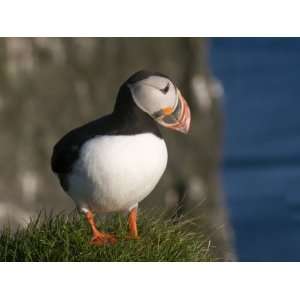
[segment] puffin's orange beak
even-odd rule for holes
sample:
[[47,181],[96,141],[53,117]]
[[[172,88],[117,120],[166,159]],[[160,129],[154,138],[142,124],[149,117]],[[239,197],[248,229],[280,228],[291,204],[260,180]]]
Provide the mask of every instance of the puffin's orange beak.
[[176,106],[174,108],[168,107],[165,108],[158,112],[158,115],[154,117],[158,123],[167,128],[173,129],[181,132],[185,134],[189,132],[191,120],[191,114],[190,109],[186,101],[179,91],[179,89],[177,89],[177,93],[178,99]]

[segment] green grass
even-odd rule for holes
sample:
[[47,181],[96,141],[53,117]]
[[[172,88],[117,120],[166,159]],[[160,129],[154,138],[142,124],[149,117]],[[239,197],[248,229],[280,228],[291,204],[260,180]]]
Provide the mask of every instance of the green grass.
[[118,243],[113,246],[98,246],[90,245],[89,242],[91,235],[90,229],[84,219],[76,214],[70,214],[51,217],[40,218],[30,223],[27,228],[19,230],[13,233],[7,228],[0,233],[0,261],[106,261],[110,262],[115,261],[213,261],[218,260],[214,257],[210,242],[203,234],[191,230],[192,227],[190,221],[183,221],[175,224],[170,221],[166,221],[161,218],[155,218],[141,214],[138,223],[141,239],[139,240],[126,240],[127,227],[126,218],[118,215],[114,216],[106,221],[98,221],[99,227],[103,230],[116,233],[118,238]]

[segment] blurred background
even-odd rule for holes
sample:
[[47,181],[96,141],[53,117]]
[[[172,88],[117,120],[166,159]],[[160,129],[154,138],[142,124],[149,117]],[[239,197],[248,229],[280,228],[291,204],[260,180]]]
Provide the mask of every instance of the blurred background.
[[223,104],[225,131],[222,176],[230,219],[234,232],[234,244],[238,258],[243,261],[300,261],[300,101],[300,38],[221,38],[212,40],[211,55],[211,64],[215,74],[223,83],[225,90],[225,96]]
[[300,260],[299,173],[300,120],[299,116],[300,102],[295,99],[299,96],[300,56],[300,39],[180,38],[0,38],[0,193],[0,226],[10,223],[14,227],[23,226],[42,210],[55,213],[74,209],[73,203],[62,190],[50,169],[50,159],[53,146],[59,138],[71,129],[108,113],[112,110],[119,87],[131,74],[140,69],[148,69],[162,72],[171,77],[177,84],[190,105],[192,112],[192,129],[190,135],[184,136],[161,128],[169,149],[169,160],[167,170],[157,188],[142,204],[142,209],[155,208],[168,212],[168,216],[174,218],[183,216],[199,218],[199,223],[212,240],[219,257],[224,260],[259,261]]

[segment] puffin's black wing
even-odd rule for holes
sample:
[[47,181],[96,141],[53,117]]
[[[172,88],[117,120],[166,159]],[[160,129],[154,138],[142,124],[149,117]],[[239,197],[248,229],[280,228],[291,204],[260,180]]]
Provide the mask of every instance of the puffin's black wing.
[[113,119],[112,115],[109,115],[91,122],[78,128],[74,129],[61,138],[58,142],[54,147],[52,156],[51,161],[51,168],[54,173],[61,174],[66,174],[71,172],[73,165],[79,157],[81,147],[85,142],[98,135],[115,134],[117,130],[117,126]]
[[66,174],[71,171],[74,163],[79,156],[82,145],[88,140],[98,135],[131,135],[148,132],[156,135],[161,138],[162,138],[156,123],[151,117],[137,107],[132,99],[131,94],[126,84],[120,88],[114,111],[112,114],[105,116],[73,130],[66,134],[54,147],[51,163],[52,171],[58,174]]

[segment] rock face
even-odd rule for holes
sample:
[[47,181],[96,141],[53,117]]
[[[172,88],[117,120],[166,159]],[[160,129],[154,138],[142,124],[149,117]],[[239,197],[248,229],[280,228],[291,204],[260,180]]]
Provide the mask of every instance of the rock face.
[[0,189],[1,193],[0,220],[2,224],[9,219],[11,224],[24,224],[41,209],[56,211],[73,209],[73,204],[61,190],[49,167],[49,162],[52,149],[57,139],[72,128],[108,113],[112,110],[119,85],[132,73],[140,69],[156,70],[171,76],[181,89],[192,109],[192,130],[190,135],[185,136],[162,129],[169,149],[169,161],[167,171],[156,190],[144,202],[144,207],[148,207],[155,202],[157,207],[175,210],[177,214],[189,212],[193,215],[204,215],[214,225],[223,223],[217,203],[220,197],[217,168],[219,160],[221,119],[218,102],[222,92],[221,86],[211,77],[207,63],[207,42],[201,39],[179,38],[1,38],[0,43],[0,111],[1,117],[0,136],[1,148]]

